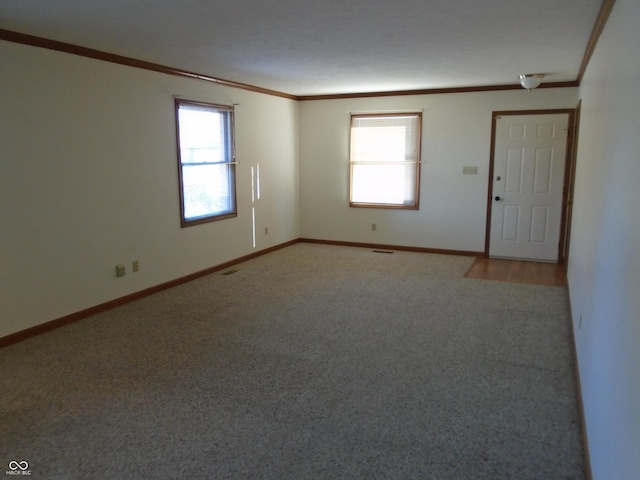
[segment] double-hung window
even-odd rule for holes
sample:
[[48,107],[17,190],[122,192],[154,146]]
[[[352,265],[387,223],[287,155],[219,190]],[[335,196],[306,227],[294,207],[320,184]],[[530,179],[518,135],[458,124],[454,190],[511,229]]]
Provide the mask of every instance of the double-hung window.
[[352,114],[350,133],[350,206],[405,209],[418,209],[419,201],[421,118],[421,113],[395,113],[393,114]]
[[175,100],[176,112],[181,208],[181,223],[183,227],[226,218],[237,216],[235,176],[234,129],[233,107],[182,100]]

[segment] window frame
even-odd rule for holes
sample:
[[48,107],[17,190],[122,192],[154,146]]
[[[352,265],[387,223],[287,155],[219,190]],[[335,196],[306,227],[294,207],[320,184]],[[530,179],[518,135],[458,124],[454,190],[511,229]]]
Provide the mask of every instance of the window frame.
[[[234,107],[206,102],[182,99],[176,98],[174,103],[175,107],[176,136],[177,148],[177,158],[180,204],[180,216],[182,228],[221,220],[229,218],[237,217],[237,181],[235,143],[235,126]],[[220,213],[211,213],[187,219],[185,215],[185,188],[183,168],[190,163],[182,163],[182,150],[180,138],[180,110],[181,106],[192,107],[198,107],[225,114],[224,125],[225,149],[225,161],[216,163],[227,165],[230,185],[232,192],[230,196],[232,203],[232,210]]]
[[[349,206],[356,208],[372,208],[385,209],[408,210],[418,210],[420,201],[421,165],[422,115],[422,111],[399,111],[401,112],[367,113],[350,113],[349,126],[349,199]],[[415,144],[416,149],[415,164],[415,183],[414,188],[415,196],[414,201],[410,204],[406,204],[367,202],[357,202],[353,200],[353,191],[354,167],[357,163],[352,159],[353,151],[353,141],[354,119],[363,118],[386,118],[398,117],[416,117],[417,121]]]

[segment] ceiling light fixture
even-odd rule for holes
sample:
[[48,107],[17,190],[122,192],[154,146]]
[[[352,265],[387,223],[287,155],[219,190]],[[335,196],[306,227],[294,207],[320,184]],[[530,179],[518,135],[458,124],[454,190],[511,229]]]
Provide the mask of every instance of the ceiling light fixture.
[[530,91],[536,88],[541,84],[542,80],[545,75],[538,73],[533,74],[520,74],[519,77],[522,87]]

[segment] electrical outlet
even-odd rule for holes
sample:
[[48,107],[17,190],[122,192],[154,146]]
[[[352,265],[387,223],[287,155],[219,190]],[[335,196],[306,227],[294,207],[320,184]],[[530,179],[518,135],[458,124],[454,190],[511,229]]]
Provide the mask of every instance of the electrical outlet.
[[116,264],[115,270],[116,268],[116,275],[117,277],[121,277],[125,276],[126,272],[126,268],[125,265],[121,264],[117,265]]
[[371,229],[372,231],[376,231],[377,229],[377,225],[374,223],[371,224]]
[[581,312],[579,316],[578,329],[581,329],[582,328],[583,316]]
[[268,227],[265,227],[264,230],[264,234],[267,235],[268,235]]
[[138,272],[139,270],[139,262],[138,260],[134,260],[133,262],[132,260],[132,271],[134,272]]

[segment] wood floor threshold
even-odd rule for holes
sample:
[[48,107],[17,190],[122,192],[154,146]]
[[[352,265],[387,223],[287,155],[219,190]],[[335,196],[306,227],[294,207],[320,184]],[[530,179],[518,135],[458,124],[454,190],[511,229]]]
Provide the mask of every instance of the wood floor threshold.
[[483,257],[476,257],[474,262],[465,275],[465,277],[469,278],[538,285],[565,287],[567,286],[565,265],[528,261],[500,259],[496,259]]

